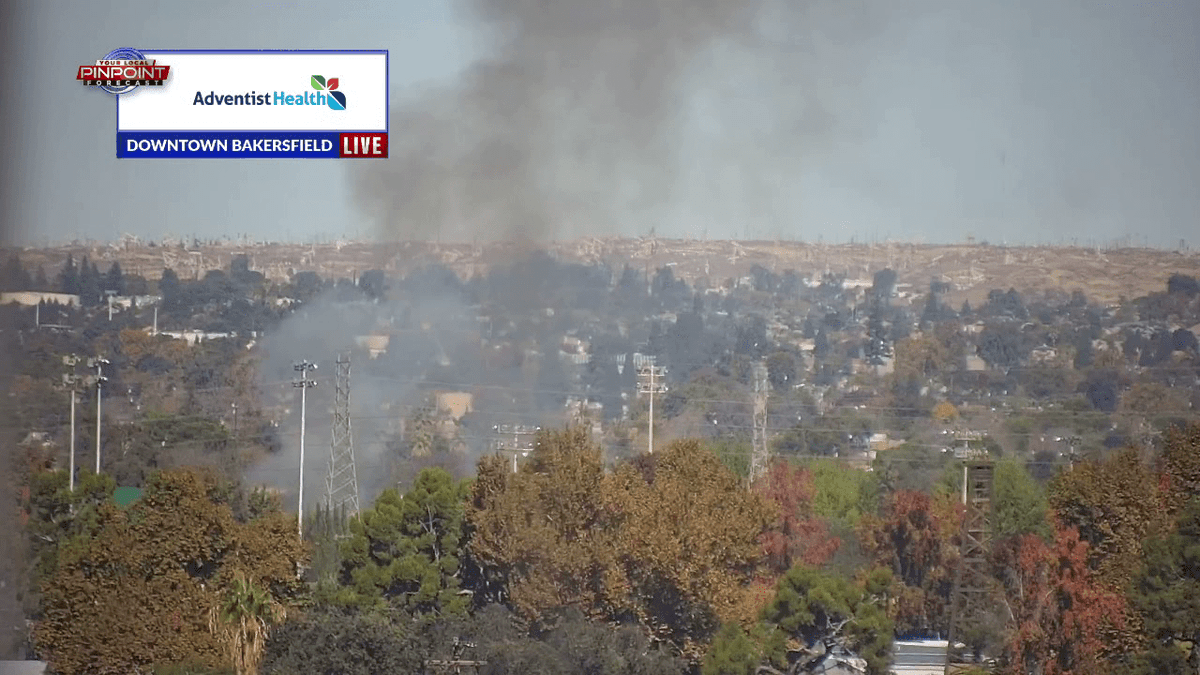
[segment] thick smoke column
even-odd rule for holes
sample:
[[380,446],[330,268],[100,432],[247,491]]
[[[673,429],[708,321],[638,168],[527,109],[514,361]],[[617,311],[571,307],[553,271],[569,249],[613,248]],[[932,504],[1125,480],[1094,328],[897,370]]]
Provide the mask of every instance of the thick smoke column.
[[468,72],[456,87],[401,108],[393,122],[392,160],[363,169],[355,185],[378,221],[383,239],[498,240],[538,241],[551,238],[615,233],[622,220],[636,219],[646,230],[671,200],[677,177],[680,124],[689,100],[689,73],[700,55],[714,47],[758,39],[756,27],[764,0],[567,0],[560,2],[525,0],[471,0],[470,10],[495,39],[495,52]]

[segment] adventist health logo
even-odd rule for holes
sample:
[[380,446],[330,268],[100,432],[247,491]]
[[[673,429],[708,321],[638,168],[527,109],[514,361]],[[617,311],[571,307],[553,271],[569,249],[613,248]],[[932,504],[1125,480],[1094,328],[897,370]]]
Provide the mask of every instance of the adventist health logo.
[[260,94],[255,91],[241,94],[217,94],[211,91],[206,95],[202,92],[197,91],[192,105],[245,106],[249,105],[326,106],[331,109],[341,111],[346,109],[347,98],[344,92],[338,90],[339,78],[326,78],[320,75],[312,75],[310,81],[311,87],[319,93],[307,92],[294,94],[281,91]]

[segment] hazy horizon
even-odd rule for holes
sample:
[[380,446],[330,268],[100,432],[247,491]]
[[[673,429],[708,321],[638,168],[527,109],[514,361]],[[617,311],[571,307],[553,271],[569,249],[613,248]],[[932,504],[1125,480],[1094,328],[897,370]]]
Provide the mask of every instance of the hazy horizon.
[[[884,1],[695,0],[676,14],[655,0],[636,6],[565,2],[548,11],[514,0],[451,0],[397,5],[360,2],[188,3],[135,0],[115,8],[70,0],[22,7],[19,50],[41,76],[21,83],[20,132],[16,243],[32,246],[79,240],[114,241],[126,232],[147,240],[177,238],[315,241],[394,239],[469,241],[478,238],[574,239],[586,235],[706,239],[953,243],[1104,245],[1128,237],[1131,245],[1173,248],[1195,238],[1200,202],[1200,134],[1194,121],[1200,102],[1200,3],[1094,5],[1077,0],[958,3],[918,0],[900,7]],[[112,97],[74,81],[74,68],[119,48],[232,48],[389,49],[392,77],[391,158],[384,161],[116,160]]]

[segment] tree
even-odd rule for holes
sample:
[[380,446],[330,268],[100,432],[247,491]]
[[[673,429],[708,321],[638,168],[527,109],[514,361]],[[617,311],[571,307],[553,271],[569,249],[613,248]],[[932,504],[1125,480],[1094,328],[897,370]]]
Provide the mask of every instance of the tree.
[[158,291],[162,299],[164,309],[168,311],[175,311],[182,308],[182,285],[176,273],[170,268],[164,268],[158,283]]
[[825,653],[834,645],[841,644],[866,660],[869,675],[882,675],[887,672],[891,654],[894,627],[885,610],[888,577],[887,573],[871,575],[865,588],[843,577],[826,574],[808,566],[797,566],[790,570],[779,580],[775,597],[762,614],[771,632],[767,651],[776,667],[786,667],[788,660],[786,643],[790,640],[799,643],[802,655],[810,657]]
[[1088,461],[1061,473],[1051,482],[1048,492],[1049,504],[1065,526],[1078,528],[1080,537],[1088,544],[1088,563],[1102,581],[1115,588],[1125,588],[1140,563],[1141,542],[1151,533],[1166,524],[1167,513],[1158,488],[1159,481],[1144,464],[1135,449],[1125,449],[1106,461]]
[[946,607],[953,585],[952,571],[957,563],[957,535],[961,521],[961,512],[950,497],[934,497],[922,492],[900,490],[889,496],[885,503],[882,517],[868,516],[859,521],[858,531],[863,547],[876,565],[890,569],[897,580],[905,587],[897,600],[895,618],[901,632],[942,631],[947,627]]
[[376,607],[390,604],[418,618],[434,619],[446,615],[461,615],[467,611],[467,598],[460,593],[464,539],[465,500],[469,489],[468,481],[455,481],[449,473],[439,468],[427,468],[419,474],[411,490],[402,497],[395,489],[387,489],[377,499],[372,508],[350,522],[351,537],[342,546],[342,578],[346,586],[338,598],[342,603],[362,607]]
[[700,675],[755,675],[762,659],[761,650],[748,636],[739,624],[732,622],[723,625],[705,656]]
[[124,511],[111,503],[101,505],[94,535],[77,537],[60,552],[57,570],[43,587],[43,618],[35,628],[34,639],[40,655],[59,673],[132,672],[138,669],[193,661],[217,666],[228,661],[224,646],[210,622],[212,609],[227,598],[233,580],[244,578],[283,604],[293,602],[299,590],[296,569],[306,558],[303,546],[295,537],[295,519],[275,511],[243,524],[236,520],[214,475],[190,470],[160,473],[151,481],[141,499]]
[[721,621],[735,619],[749,606],[745,598],[763,556],[759,541],[767,527],[771,509],[756,495],[748,492],[715,455],[696,442],[677,442],[637,464],[625,463],[613,475],[605,476],[599,447],[592,443],[585,428],[541,432],[528,462],[513,474],[502,457],[481,460],[467,518],[473,533],[469,549],[488,579],[505,590],[499,593],[485,588],[483,594],[507,599],[525,621],[544,626],[558,607],[575,606],[590,618],[614,621],[633,619],[655,638],[696,662]]
[[676,441],[654,456],[652,473],[639,472],[627,464],[616,471],[615,509],[625,517],[625,527],[621,533],[621,562],[635,598],[641,598],[632,608],[635,616],[659,638],[671,644],[695,662],[723,620],[752,620],[752,616],[738,614],[749,606],[746,599],[763,557],[760,541],[770,525],[771,508],[757,494],[749,493],[718,458],[696,441]]
[[867,328],[867,335],[864,350],[864,356],[868,364],[875,366],[883,365],[892,355],[892,350],[888,340],[888,334],[883,318],[883,302],[876,301],[871,305]]
[[0,290],[12,291],[29,290],[33,283],[29,273],[25,270],[17,253],[13,252],[0,271]]
[[284,618],[285,610],[266,590],[247,579],[244,574],[239,573],[229,586],[226,596],[210,609],[210,629],[226,647],[230,659],[234,664],[237,675],[257,675],[271,626]]
[[80,303],[85,307],[91,307],[99,305],[103,291],[102,285],[103,279],[94,263],[89,261],[86,255],[81,258],[79,269],[78,284],[78,293],[80,297]]
[[947,401],[941,401],[933,408],[932,415],[935,420],[942,424],[948,424],[953,421],[958,417],[958,410],[954,405]]
[[1015,672],[1061,675],[1100,672],[1105,654],[1104,636],[1107,629],[1122,626],[1125,604],[1122,596],[1098,582],[1087,563],[1087,546],[1076,529],[1058,524],[1052,542],[1028,533],[1002,542],[994,554],[999,576],[1006,589],[1000,597],[1009,611],[1010,627],[1005,652],[1006,659]]
[[369,298],[374,299],[382,298],[387,289],[386,276],[382,270],[372,269],[364,272],[360,277],[359,282],[359,286],[362,290]]
[[1004,459],[995,465],[992,521],[995,534],[999,538],[1030,534],[1048,537],[1050,533],[1047,518],[1049,507],[1044,490],[1037,483],[1023,464],[1013,459]]
[[823,565],[838,548],[840,541],[830,535],[826,524],[814,513],[812,503],[815,492],[812,471],[795,465],[785,460],[777,460],[771,465],[765,478],[754,487],[778,509],[778,519],[773,527],[763,535],[763,546],[771,566],[777,573],[782,574],[799,562],[816,568]]
[[1159,471],[1165,480],[1165,487],[1170,496],[1166,500],[1167,505],[1182,505],[1193,499],[1200,497],[1200,423],[1192,423],[1182,428],[1170,428],[1165,435],[1162,452],[1159,458]]
[[789,390],[796,381],[796,364],[794,358],[786,352],[779,351],[774,353],[767,359],[766,364],[768,371],[768,379],[773,389],[781,392]]
[[110,266],[103,283],[103,290],[110,290],[121,296],[126,295],[126,290],[125,279],[119,262],[114,261]]
[[1154,644],[1187,648],[1189,673],[1200,671],[1200,500],[1193,498],[1179,514],[1174,532],[1149,538],[1145,544],[1144,564],[1135,576],[1129,596],[1132,605],[1143,618],[1145,631]]
[[[1098,582],[1109,589],[1120,590],[1127,589],[1142,562],[1142,542],[1153,532],[1160,531],[1168,524],[1168,510],[1159,487],[1159,479],[1144,465],[1136,449],[1127,449],[1102,462],[1088,461],[1061,473],[1051,482],[1048,492],[1050,506],[1065,528],[1076,528],[1081,539],[1087,543],[1087,564]],[[1115,654],[1130,653],[1141,648],[1140,616],[1124,616],[1122,626],[1105,627],[1104,643]]]
[[292,675],[296,673],[336,673],[340,675],[373,675],[377,673],[417,673],[423,671],[429,648],[411,632],[405,632],[400,625],[377,613],[324,609],[291,618],[274,630],[267,642],[261,671],[267,675]]
[[512,473],[503,456],[480,459],[466,519],[473,534],[469,547],[473,556],[484,568],[484,574],[502,587],[495,599],[506,601],[525,621],[539,622],[550,609],[572,605],[580,607],[588,616],[603,615],[605,605],[625,606],[624,598],[608,598],[612,584],[623,585],[621,580],[605,581],[618,570],[615,533],[622,523],[622,517],[607,506],[605,478],[600,448],[591,442],[585,429],[577,428],[560,431],[544,431],[538,436],[534,450],[518,473]]
[[814,493],[812,501],[814,513],[828,520],[837,527],[843,526],[855,527],[862,516],[875,513],[879,505],[879,487],[877,479],[873,473],[851,468],[840,462],[832,460],[813,460],[807,464],[813,474]]

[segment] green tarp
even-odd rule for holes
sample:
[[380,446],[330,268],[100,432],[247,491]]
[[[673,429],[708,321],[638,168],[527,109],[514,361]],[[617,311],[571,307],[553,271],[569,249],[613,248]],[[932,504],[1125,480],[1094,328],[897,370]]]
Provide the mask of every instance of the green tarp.
[[113,496],[114,500],[119,506],[125,508],[142,496],[142,489],[134,487],[119,487],[115,489]]

